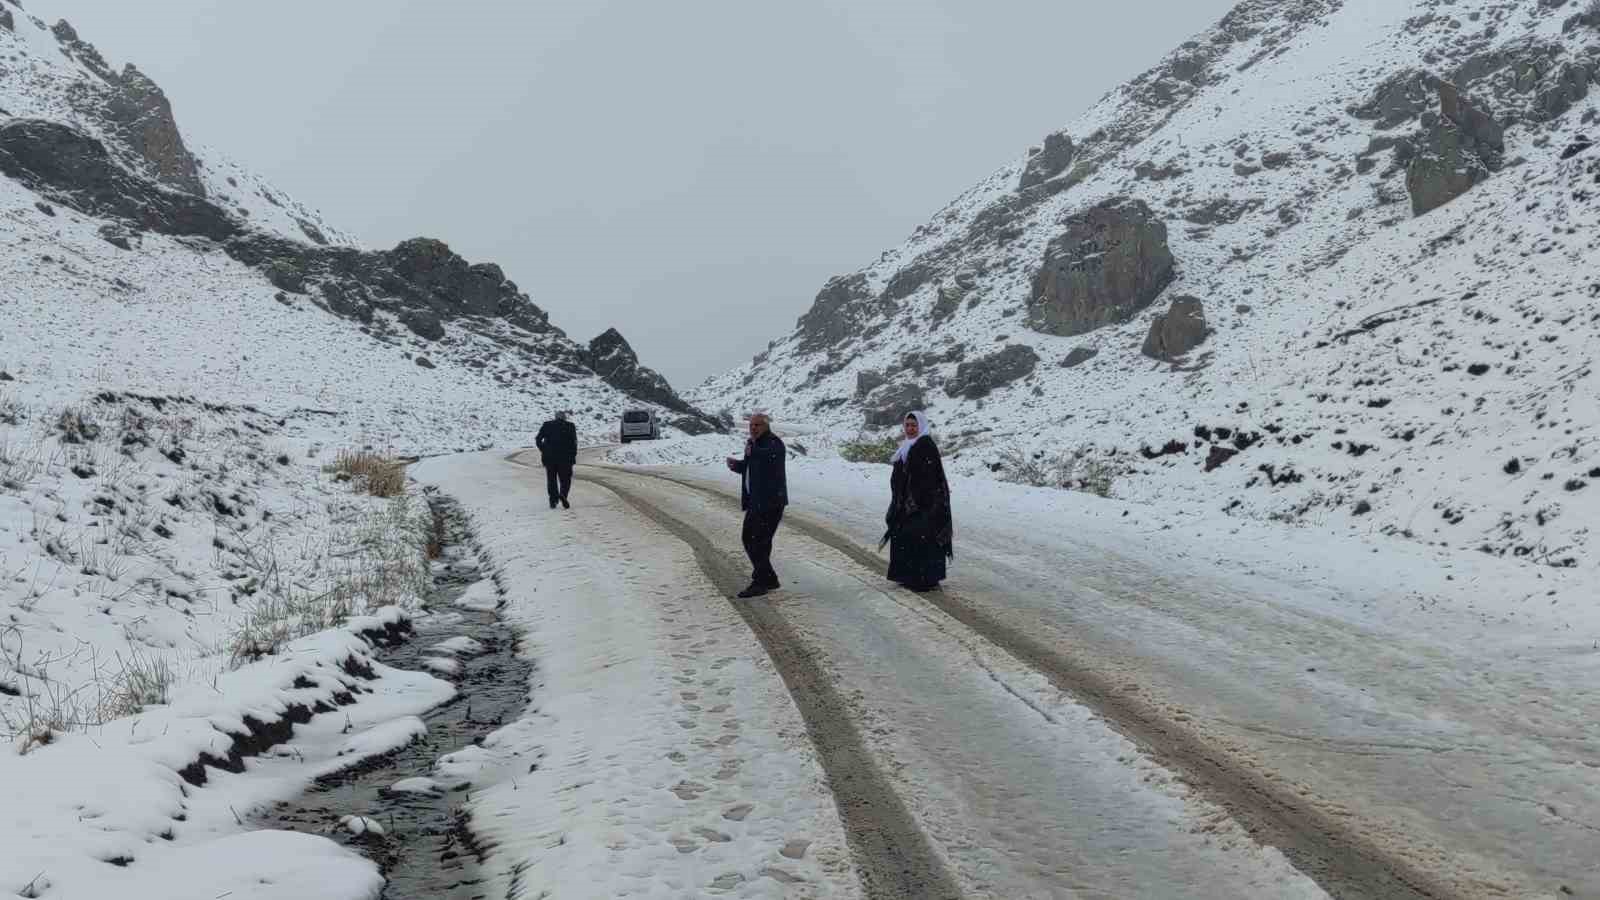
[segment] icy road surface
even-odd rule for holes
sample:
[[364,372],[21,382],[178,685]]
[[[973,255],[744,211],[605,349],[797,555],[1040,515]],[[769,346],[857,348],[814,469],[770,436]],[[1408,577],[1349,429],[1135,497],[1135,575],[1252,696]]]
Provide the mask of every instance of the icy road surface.
[[[1099,500],[965,480],[957,488],[957,558],[946,591],[923,599],[882,591],[871,564],[887,490],[858,467],[808,463],[790,491],[796,500],[779,535],[775,564],[796,588],[775,601],[848,681],[863,677],[861,709],[890,721],[889,753],[927,771],[968,776],[963,750],[995,767],[1040,765],[1016,728],[978,714],[967,694],[950,692],[946,663],[973,676],[986,652],[1001,659],[992,678],[1046,715],[1071,722],[1070,698],[1085,702],[1146,751],[1336,895],[1502,897],[1600,896],[1600,868],[1593,853],[1600,824],[1600,730],[1593,717],[1597,657],[1587,620],[1509,614],[1506,586],[1468,568],[1447,579],[1410,559],[1377,557],[1331,542],[1317,547],[1286,530],[1280,546],[1265,531],[1248,547],[1161,530],[1155,539],[1069,510]],[[1099,824],[1104,841],[1084,840],[1070,823],[1040,824],[1050,808],[1064,819],[1102,810],[1107,794],[1020,778],[1032,787],[1019,800],[994,803],[1065,860],[1077,861],[1075,849],[1123,842],[1131,869],[1184,857],[1185,842],[1149,832],[1135,802]],[[627,470],[596,466],[582,474],[668,510],[735,549],[737,481],[706,467]],[[961,843],[977,820],[958,804],[930,811],[923,824],[964,872],[985,872],[982,849]],[[1109,885],[1115,894],[1139,875],[1114,867],[1055,886]],[[964,728],[891,711],[941,703]],[[1039,856],[998,839],[1009,873],[1025,871]],[[932,779],[906,787],[910,797],[960,796],[961,790]],[[933,632],[973,648],[958,666],[951,651],[926,649]],[[1400,593],[1426,575],[1447,586],[1441,599]],[[1230,547],[1254,569],[1224,565]],[[1082,740],[1053,749],[1083,755]]]

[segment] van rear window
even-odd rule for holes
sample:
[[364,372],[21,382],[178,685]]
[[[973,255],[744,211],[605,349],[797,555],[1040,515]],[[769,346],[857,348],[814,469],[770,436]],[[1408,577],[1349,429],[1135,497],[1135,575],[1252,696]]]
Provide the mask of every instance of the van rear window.
[[643,411],[632,411],[624,413],[623,421],[627,423],[646,423],[650,421],[650,413]]

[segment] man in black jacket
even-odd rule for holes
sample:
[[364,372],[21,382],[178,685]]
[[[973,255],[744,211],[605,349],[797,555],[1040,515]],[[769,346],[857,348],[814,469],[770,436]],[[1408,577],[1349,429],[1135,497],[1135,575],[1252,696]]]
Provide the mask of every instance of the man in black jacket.
[[770,420],[765,414],[757,413],[749,419],[749,434],[743,459],[728,457],[726,461],[730,471],[742,475],[741,506],[745,513],[742,534],[743,545],[753,565],[752,584],[736,596],[743,598],[758,597],[781,586],[770,561],[773,539],[788,502],[785,471],[786,445],[770,430]]
[[568,420],[568,412],[562,411],[557,413],[555,419],[544,422],[539,431],[535,443],[541,452],[542,462],[546,470],[550,506],[553,510],[559,502],[563,507],[571,509],[568,498],[577,452],[577,438],[575,425]]

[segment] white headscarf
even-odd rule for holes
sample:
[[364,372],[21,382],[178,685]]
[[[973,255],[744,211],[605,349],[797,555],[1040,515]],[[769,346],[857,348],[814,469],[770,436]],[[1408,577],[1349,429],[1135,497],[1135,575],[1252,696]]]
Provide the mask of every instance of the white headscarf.
[[918,434],[916,438],[902,439],[901,443],[891,458],[891,464],[905,461],[910,450],[916,442],[931,435],[927,419],[924,413],[920,411],[914,411],[907,414],[905,418],[914,418],[918,425]]

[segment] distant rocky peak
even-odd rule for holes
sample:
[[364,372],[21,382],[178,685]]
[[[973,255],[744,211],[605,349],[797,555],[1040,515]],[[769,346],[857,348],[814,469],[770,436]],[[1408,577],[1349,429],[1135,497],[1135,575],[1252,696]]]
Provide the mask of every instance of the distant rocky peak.
[[663,376],[640,363],[635,350],[614,326],[590,341],[586,361],[589,367],[603,380],[618,390],[635,398],[684,414],[686,418],[672,422],[675,427],[693,433],[711,431],[718,427],[712,418],[682,399]]
[[67,96],[75,112],[96,123],[120,153],[145,168],[166,186],[199,196],[206,196],[197,161],[185,145],[168,98],[156,83],[130,63],[120,73],[112,69],[94,45],[83,39],[69,22],[62,18],[51,30],[66,55],[75,60],[96,77],[102,86],[100,90],[74,91]]

